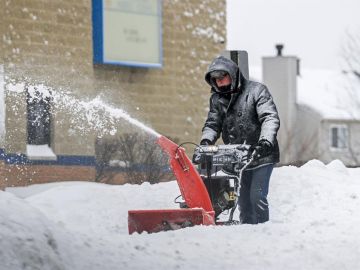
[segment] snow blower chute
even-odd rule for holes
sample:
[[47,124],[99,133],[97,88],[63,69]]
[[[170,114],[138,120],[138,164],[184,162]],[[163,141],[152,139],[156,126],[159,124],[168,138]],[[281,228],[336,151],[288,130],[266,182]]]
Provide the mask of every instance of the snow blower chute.
[[[195,150],[198,158],[196,162],[199,166],[198,171],[185,153],[185,149],[179,146],[164,136],[160,136],[157,142],[161,147],[169,156],[170,165],[175,176],[180,189],[181,195],[185,202],[180,203],[180,209],[144,210],[132,210],[128,211],[128,224],[129,234],[136,232],[140,233],[144,231],[151,233],[169,230],[173,230],[196,225],[207,225],[224,224],[224,222],[217,222],[217,217],[226,210],[230,210],[230,215],[228,223],[233,223],[233,214],[237,204],[237,199],[239,192],[240,181],[243,170],[251,163],[252,159],[248,157],[249,145],[238,145],[198,146]],[[218,175],[219,169],[224,173]]]

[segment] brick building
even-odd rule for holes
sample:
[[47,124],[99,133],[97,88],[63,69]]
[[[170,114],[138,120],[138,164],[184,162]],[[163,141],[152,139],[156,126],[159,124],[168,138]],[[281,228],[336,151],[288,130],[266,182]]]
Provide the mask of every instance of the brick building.
[[[102,102],[114,108],[120,108],[160,133],[184,141],[198,141],[208,105],[209,90],[203,79],[204,74],[210,61],[225,48],[226,0],[161,0],[161,42],[162,64],[160,68],[133,67],[117,65],[94,64],[93,51],[93,4],[99,1],[81,0],[77,1],[63,0],[0,0],[1,5],[0,14],[0,103],[3,113],[0,112],[0,186],[25,185],[33,183],[63,180],[95,180],[95,143],[100,128],[102,136],[114,136],[134,128],[120,118],[115,121],[106,121],[95,130],[93,126],[102,122],[102,117],[88,119],[89,106],[97,97],[101,97]],[[44,118],[47,125],[45,140],[48,144],[51,155],[29,158],[29,144],[39,144],[31,130],[31,116],[34,108],[39,105],[28,96],[31,90],[47,89],[53,95],[49,115]],[[83,108],[78,110],[77,105]]]

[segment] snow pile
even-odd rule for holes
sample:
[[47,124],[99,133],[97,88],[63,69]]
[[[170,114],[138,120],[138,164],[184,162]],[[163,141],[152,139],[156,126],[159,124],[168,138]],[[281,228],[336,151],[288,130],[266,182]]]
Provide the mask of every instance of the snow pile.
[[0,226],[1,230],[0,235],[1,250],[0,255],[0,269],[64,269],[83,269],[80,267],[89,267],[84,257],[80,260],[75,256],[77,248],[81,246],[83,250],[87,248],[83,242],[77,245],[76,236],[62,229],[61,227],[50,220],[39,210],[30,205],[29,203],[6,192],[0,192]]
[[175,231],[153,234],[127,235],[127,211],[131,209],[147,209],[178,208],[173,200],[179,193],[176,181],[170,183],[114,186],[92,183],[72,182],[38,185],[22,188],[8,188],[6,192],[0,192],[0,236],[1,242],[0,269],[181,269],[227,269],[232,268],[243,269],[359,269],[360,243],[360,213],[358,209],[360,189],[360,169],[348,169],[338,160],[326,165],[314,159],[300,168],[288,166],[275,169],[272,177],[269,198],[271,214],[271,221],[265,224],[233,226],[199,226]]

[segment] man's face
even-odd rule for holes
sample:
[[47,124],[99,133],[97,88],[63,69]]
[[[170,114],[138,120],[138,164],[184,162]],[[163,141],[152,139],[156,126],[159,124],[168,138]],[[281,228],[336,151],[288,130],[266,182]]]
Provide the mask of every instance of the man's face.
[[229,75],[230,74],[226,74],[224,77],[220,78],[216,78],[215,81],[218,87],[227,86],[231,84],[231,79]]

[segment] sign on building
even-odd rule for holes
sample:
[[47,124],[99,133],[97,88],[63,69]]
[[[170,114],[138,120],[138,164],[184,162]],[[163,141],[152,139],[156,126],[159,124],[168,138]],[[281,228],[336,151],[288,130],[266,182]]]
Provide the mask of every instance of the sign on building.
[[147,67],[162,67],[162,47],[161,14],[161,0],[93,0],[93,35],[94,63]]

